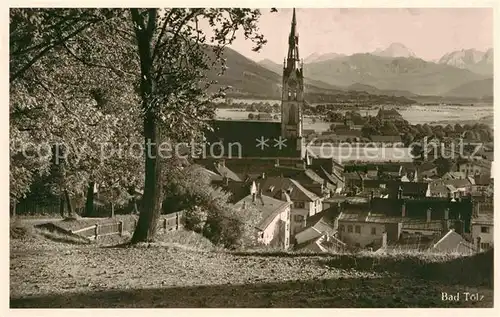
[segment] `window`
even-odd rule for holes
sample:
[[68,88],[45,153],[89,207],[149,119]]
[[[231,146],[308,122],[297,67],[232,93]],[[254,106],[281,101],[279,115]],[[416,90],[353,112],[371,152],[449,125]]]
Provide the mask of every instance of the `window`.
[[345,226],[343,225],[339,225],[339,231],[341,232],[345,232]]
[[489,227],[482,226],[481,229],[481,233],[489,233]]
[[488,249],[489,247],[489,243],[481,243],[480,245],[481,249]]
[[355,226],[355,233],[359,233],[357,234],[361,233],[361,227],[359,226]]
[[374,227],[371,228],[371,233],[372,235],[376,235],[376,228]]
[[353,227],[354,226],[350,225],[348,227],[348,232],[351,233],[353,232]]
[[295,208],[305,208],[305,203],[303,202],[296,202],[293,204],[297,207]]
[[301,215],[295,215],[294,217],[294,221],[297,222],[302,222],[303,220],[303,216]]

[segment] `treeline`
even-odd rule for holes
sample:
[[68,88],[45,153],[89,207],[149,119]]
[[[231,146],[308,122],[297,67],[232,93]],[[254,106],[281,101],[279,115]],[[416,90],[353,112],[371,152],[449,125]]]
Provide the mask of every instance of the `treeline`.
[[362,116],[359,112],[351,111],[344,113],[328,111],[326,115],[325,120],[329,122],[337,122],[337,124],[332,124],[330,130],[334,131],[338,123],[344,124],[347,119],[355,125],[362,126],[361,131],[363,137],[368,138],[374,135],[390,136],[393,135],[400,135],[406,146],[414,141],[423,139],[424,137],[441,139],[452,138],[462,138],[466,140],[472,140],[485,143],[489,142],[493,142],[494,134],[490,126],[482,123],[468,124],[463,125],[457,124],[453,125],[449,124],[445,126],[441,125],[418,124],[414,125],[405,120],[394,120],[396,121],[383,120],[376,116]]

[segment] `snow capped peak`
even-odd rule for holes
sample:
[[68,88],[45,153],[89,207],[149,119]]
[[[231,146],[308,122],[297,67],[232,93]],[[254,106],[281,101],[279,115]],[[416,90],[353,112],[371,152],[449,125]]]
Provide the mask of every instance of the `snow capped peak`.
[[403,44],[401,43],[392,43],[385,49],[380,49],[380,48],[374,51],[373,54],[376,55],[386,57],[416,57],[416,56],[413,51],[412,51]]

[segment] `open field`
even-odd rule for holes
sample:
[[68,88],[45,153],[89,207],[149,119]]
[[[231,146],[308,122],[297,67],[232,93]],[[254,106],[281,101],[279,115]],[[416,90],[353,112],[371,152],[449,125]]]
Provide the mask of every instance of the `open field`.
[[[493,117],[493,104],[478,104],[474,106],[450,106],[446,105],[440,106],[420,106],[416,105],[405,107],[401,107],[399,111],[405,120],[409,121],[412,124],[422,124],[436,122],[443,124],[447,122],[454,123],[465,121],[478,120],[484,117]],[[244,111],[235,111],[235,109],[217,109],[217,116],[221,118],[230,118],[234,120],[242,120],[247,119],[250,112]],[[320,122],[314,123],[306,119],[304,122],[304,129],[314,129],[317,131],[324,131],[329,128],[329,124]],[[375,116],[379,109],[374,110],[360,110],[361,114]]]
[[[231,307],[493,307],[492,273],[492,253],[474,258],[457,258],[452,256],[418,259],[415,254],[405,257],[277,253],[268,252],[234,253],[219,251],[213,248],[210,243],[190,232],[160,234],[158,243],[133,247],[115,246],[127,240],[125,236],[86,245],[58,242],[45,238],[30,229],[24,234],[11,239],[10,254],[10,307]],[[479,293],[484,298],[480,301],[462,300],[455,302],[442,301],[442,292],[454,293],[461,292]],[[470,274],[473,267],[475,274]]]

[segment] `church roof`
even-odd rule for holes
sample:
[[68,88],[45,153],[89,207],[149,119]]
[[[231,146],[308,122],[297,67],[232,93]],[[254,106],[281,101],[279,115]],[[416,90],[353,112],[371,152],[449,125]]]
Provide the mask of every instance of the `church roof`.
[[[296,150],[297,139],[281,139],[281,123],[279,122],[240,121],[220,120],[214,120],[210,123],[214,131],[206,131],[205,136],[208,143],[206,155],[214,157],[220,156],[227,157],[300,157],[300,151]],[[277,142],[283,141],[282,146]]]

